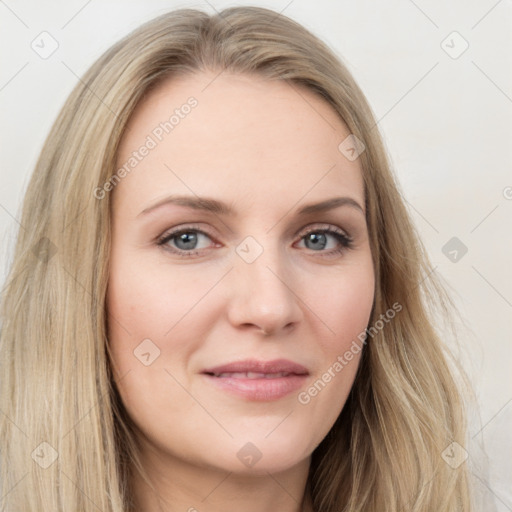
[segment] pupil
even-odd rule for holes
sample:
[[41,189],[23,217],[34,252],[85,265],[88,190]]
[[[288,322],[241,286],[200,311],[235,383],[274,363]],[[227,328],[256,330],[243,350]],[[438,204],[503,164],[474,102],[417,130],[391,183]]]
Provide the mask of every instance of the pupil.
[[306,239],[306,246],[308,246],[308,242],[312,242],[313,243],[313,247],[307,247],[310,248],[318,248],[323,249],[326,245],[326,235],[323,233],[310,233]]
[[[178,236],[177,243],[178,247],[181,249],[192,249],[197,241],[197,235],[193,233],[182,233],[182,234]],[[179,247],[179,243],[183,243],[186,245],[183,247]]]

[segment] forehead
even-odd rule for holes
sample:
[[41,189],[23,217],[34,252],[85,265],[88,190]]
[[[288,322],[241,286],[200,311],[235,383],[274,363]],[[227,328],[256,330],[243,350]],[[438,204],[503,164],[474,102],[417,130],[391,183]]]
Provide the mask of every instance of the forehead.
[[129,170],[114,191],[123,205],[134,212],[142,210],[149,200],[157,199],[171,193],[182,193],[211,196],[242,206],[253,205],[257,208],[293,204],[304,198],[305,203],[345,192],[364,205],[364,189],[359,160],[349,161],[337,147],[351,133],[334,110],[327,102],[305,87],[252,75],[202,72],[168,79],[145,96],[132,115],[118,153],[117,167]]

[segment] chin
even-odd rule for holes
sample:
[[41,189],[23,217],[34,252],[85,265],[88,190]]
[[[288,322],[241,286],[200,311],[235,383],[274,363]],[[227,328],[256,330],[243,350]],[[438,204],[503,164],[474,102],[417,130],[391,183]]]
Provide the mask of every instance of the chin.
[[268,475],[268,473],[277,473],[285,471],[307,460],[313,450],[304,435],[296,436],[283,430],[282,432],[274,432],[269,435],[267,430],[264,434],[258,433],[251,437],[250,432],[233,440],[224,452],[222,458],[227,470],[240,474],[253,475]]

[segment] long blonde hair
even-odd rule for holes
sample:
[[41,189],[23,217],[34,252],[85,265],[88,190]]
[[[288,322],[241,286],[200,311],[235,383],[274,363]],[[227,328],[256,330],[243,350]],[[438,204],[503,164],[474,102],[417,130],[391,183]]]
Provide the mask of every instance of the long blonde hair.
[[66,101],[47,139],[26,192],[14,257],[2,298],[0,352],[0,419],[1,511],[97,510],[116,512],[129,510],[133,501],[129,485],[130,467],[137,464],[136,444],[115,385],[115,377],[108,356],[107,327],[109,320],[105,307],[110,245],[110,193],[99,199],[95,193],[116,171],[116,152],[131,114],[142,97],[164,78],[207,70],[250,73],[307,87],[330,104],[350,130],[367,148],[360,156],[365,186],[367,219],[376,278],[376,291],[370,326],[397,302],[402,306],[400,313],[367,341],[352,392],[334,427],[313,453],[308,486],[315,512],[437,511],[471,510],[465,462],[454,469],[441,455],[454,442],[465,446],[465,419],[462,396],[433,320],[437,313],[448,314],[452,303],[433,271],[411,221],[394,178],[370,106],[347,69],[331,50],[303,27],[283,15],[259,7],[235,7],[212,16],[198,10],[184,9],[158,16],[119,41],[91,66]]

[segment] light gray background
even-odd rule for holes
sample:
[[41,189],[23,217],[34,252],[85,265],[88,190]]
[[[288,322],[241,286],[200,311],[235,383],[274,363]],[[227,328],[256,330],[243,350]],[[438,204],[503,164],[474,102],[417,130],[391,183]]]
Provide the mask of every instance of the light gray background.
[[[498,512],[512,510],[511,430],[512,425],[511,340],[512,314],[512,171],[512,31],[511,0],[456,1],[452,2],[399,0],[375,1],[282,0],[231,3],[218,0],[208,2],[63,0],[47,2],[0,0],[0,47],[3,55],[0,73],[1,143],[0,166],[0,283],[4,282],[11,255],[23,194],[42,144],[63,102],[79,78],[106,48],[144,21],[176,7],[194,7],[210,12],[234,5],[259,5],[271,8],[297,20],[323,39],[346,63],[366,95],[376,115],[410,211],[438,274],[448,282],[467,326],[460,325],[464,350],[459,353],[476,389],[481,410],[472,422],[467,450],[476,472],[475,489],[486,501],[488,511],[493,501]],[[43,60],[31,47],[32,41],[39,42],[45,30],[58,42],[58,50]],[[469,249],[453,263],[443,252],[443,247],[454,236]],[[484,471],[482,445],[489,457],[488,475]]]

